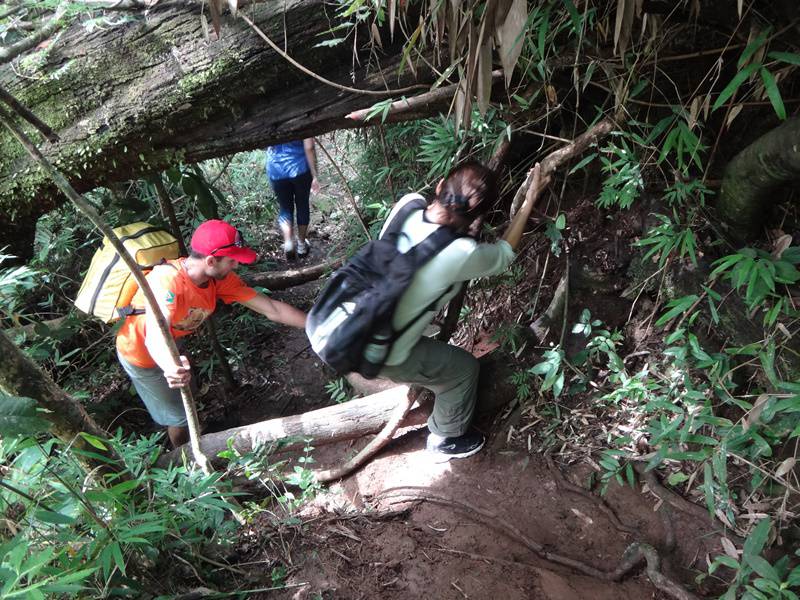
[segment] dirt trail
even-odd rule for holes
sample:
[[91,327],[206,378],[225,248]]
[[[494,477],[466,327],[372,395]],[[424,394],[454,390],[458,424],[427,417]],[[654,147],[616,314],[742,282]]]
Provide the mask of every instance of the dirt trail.
[[[549,550],[605,570],[614,569],[627,546],[634,541],[644,541],[663,549],[667,534],[651,497],[631,488],[614,486],[609,490],[608,501],[624,524],[636,528],[636,535],[618,531],[593,500],[560,490],[552,473],[540,457],[516,450],[485,451],[467,460],[437,463],[424,451],[425,430],[405,431],[387,450],[365,468],[319,495],[310,511],[319,517],[304,527],[292,547],[288,584],[307,584],[262,598],[453,598],[484,598],[562,600],[581,598],[604,599],[666,598],[641,574],[619,583],[602,582],[540,559],[525,546],[504,534],[498,526],[452,506],[404,501],[399,497],[378,497],[381,492],[408,493],[406,486],[423,488],[429,492],[491,512]],[[707,525],[675,514],[673,522],[681,543],[667,562],[667,572],[680,581],[690,581],[695,573],[685,567],[707,552]],[[356,449],[342,444],[318,449],[314,454],[323,467],[337,462]],[[263,522],[252,524],[252,535],[264,534]],[[270,560],[270,551],[246,559]],[[408,509],[385,519],[379,515]],[[585,477],[586,469],[572,474]]]

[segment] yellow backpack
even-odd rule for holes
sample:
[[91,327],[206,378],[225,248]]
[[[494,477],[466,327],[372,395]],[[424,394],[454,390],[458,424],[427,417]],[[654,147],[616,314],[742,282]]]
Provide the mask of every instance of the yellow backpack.
[[[129,269],[106,237],[102,245],[95,253],[74,303],[77,308],[86,313],[97,317],[109,324],[127,313],[123,310],[129,306],[139,287]],[[123,243],[126,249],[146,272],[166,260],[179,258],[180,254],[178,242],[173,235],[162,229],[143,222],[139,222],[115,228],[114,232]]]

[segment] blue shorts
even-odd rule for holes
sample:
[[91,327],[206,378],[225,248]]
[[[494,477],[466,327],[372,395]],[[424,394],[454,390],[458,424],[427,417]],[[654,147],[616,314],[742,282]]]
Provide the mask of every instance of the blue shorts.
[[144,368],[133,365],[127,361],[118,353],[118,359],[121,365],[130,378],[139,396],[145,405],[153,420],[161,426],[186,427],[187,421],[181,396],[180,388],[170,388],[162,370],[158,367],[152,368]]

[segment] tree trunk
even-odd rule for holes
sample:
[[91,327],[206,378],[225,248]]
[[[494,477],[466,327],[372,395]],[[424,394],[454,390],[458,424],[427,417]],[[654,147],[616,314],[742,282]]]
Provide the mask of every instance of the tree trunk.
[[[65,442],[79,449],[89,449],[86,443],[79,435],[82,431],[103,438],[108,435],[92,418],[80,403],[68,395],[43,371],[14,344],[4,332],[0,331],[0,349],[3,359],[0,363],[0,389],[11,395],[31,398],[37,402],[40,408],[45,409],[40,416],[51,423],[51,433]],[[95,453],[99,450],[92,448]]]
[[[62,141],[41,143],[43,154],[66,176],[78,192],[142,176],[182,162],[189,163],[343,128],[364,126],[344,116],[390,96],[371,96],[334,88],[301,72],[274,51],[241,19],[224,14],[219,40],[212,32],[210,40],[204,39],[199,7],[157,6],[146,15],[110,28],[87,29],[77,23],[49,46],[23,58],[14,68],[25,77],[18,77],[8,64],[0,70],[0,87],[7,90],[57,132]],[[245,8],[249,18],[300,64],[342,85],[371,90],[396,89],[415,82],[407,75],[397,78],[402,36],[396,36],[394,45],[385,34],[383,52],[362,55],[358,64],[352,56],[352,44],[315,48],[316,44],[330,37],[331,18],[321,0],[292,0],[254,4]],[[19,145],[5,132],[0,132],[0,238],[13,242],[12,251],[22,256],[29,256],[33,227],[21,233],[19,223],[30,224],[64,200],[46,175],[31,162]],[[399,121],[422,117],[448,105],[446,97],[443,102],[425,104],[397,117]],[[432,79],[424,69],[419,69],[420,79]],[[395,95],[413,95],[414,90]]]
[[725,169],[717,208],[717,212],[724,224],[728,225],[728,232],[738,243],[744,243],[758,236],[774,197],[769,194],[781,185],[800,179],[800,118],[793,118],[760,137],[738,154]]
[[248,285],[264,287],[272,291],[282,290],[316,280],[327,274],[332,272],[339,268],[344,261],[344,257],[340,257],[320,264],[314,265],[308,267],[277,272],[266,272],[249,274],[243,278]]
[[[282,450],[301,448],[305,445],[302,438],[312,438],[314,446],[347,439],[351,439],[378,432],[386,423],[399,403],[408,393],[408,386],[399,386],[362,398],[297,415],[275,419],[204,435],[200,439],[201,448],[215,466],[221,464],[216,454],[228,448],[228,440],[232,438],[234,448],[243,453],[248,452],[259,446],[267,448],[279,441],[291,438],[301,438],[301,440],[280,446]],[[157,463],[162,466],[178,461],[186,447],[181,447],[161,457]],[[415,409],[400,426],[406,426],[424,423],[428,413],[422,410],[418,416]]]

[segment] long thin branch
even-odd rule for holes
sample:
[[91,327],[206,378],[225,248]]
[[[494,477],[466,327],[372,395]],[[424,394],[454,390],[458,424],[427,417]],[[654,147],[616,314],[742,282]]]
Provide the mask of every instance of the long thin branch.
[[48,125],[43,122],[33,113],[26,107],[17,100],[14,96],[0,86],[0,101],[3,101],[6,105],[36,128],[52,143],[59,141],[59,137]]
[[385,167],[387,171],[387,183],[389,190],[391,199],[394,201],[396,197],[395,192],[388,153],[384,132],[384,127],[380,124],[377,129],[381,144],[384,160]]
[[[448,101],[453,97],[458,89],[459,84],[453,84],[407,98],[403,98],[390,104],[387,110],[378,113],[383,118],[390,115],[402,114],[407,112],[411,112],[420,108]],[[373,110],[373,106],[354,111],[346,115],[346,118],[356,121],[363,121],[367,120],[367,115]],[[502,70],[496,70],[491,73],[493,81],[502,78],[503,74]]]
[[318,279],[324,275],[340,267],[344,261],[344,257],[338,257],[323,263],[300,269],[296,269],[278,272],[267,272],[250,274],[242,277],[247,284],[252,287],[257,286],[261,286],[273,291],[286,289],[292,287]]
[[365,233],[367,240],[371,240],[371,235],[364,219],[358,207],[358,205],[354,195],[345,176],[337,163],[321,142],[317,139],[315,139],[315,143],[319,146],[325,155],[334,167],[344,186],[353,209]]
[[[171,335],[166,320],[140,267],[113,231],[103,220],[94,208],[76,191],[62,174],[56,170],[7,113],[0,111],[0,121],[23,146],[34,161],[38,163],[51,178],[57,186],[75,205],[106,237],[130,270],[145,297],[148,307],[155,318],[171,356],[176,364],[180,364],[180,356],[174,340]],[[180,389],[185,412],[187,417],[191,446],[195,460],[204,472],[211,472],[211,467],[207,457],[203,454],[199,444],[199,422],[190,387],[185,386]]]
[[5,11],[0,14],[0,20],[7,18],[16,14],[22,11],[26,8],[24,4],[17,5],[19,6],[12,7]]
[[682,496],[667,488],[660,482],[654,470],[648,470],[644,464],[635,462],[634,467],[636,471],[644,480],[651,492],[663,502],[670,505],[680,511],[689,514],[693,516],[702,522],[709,522],[713,523],[725,531],[726,535],[742,545],[744,540],[733,531],[718,520],[715,516],[710,514],[706,509],[686,499]]
[[[184,241],[173,203],[165,186],[160,173],[156,173],[152,178],[157,194],[162,212],[168,219],[173,234],[178,241],[180,251],[182,256],[188,256],[188,250]],[[219,340],[213,314],[210,314],[204,324],[208,331],[212,349],[218,360],[222,371],[223,378],[228,389],[235,389],[236,383],[231,368],[224,350]]]
[[62,4],[58,8],[52,18],[47,21],[44,26],[32,35],[21,40],[9,46],[4,47],[0,47],[0,65],[9,62],[24,52],[36,46],[64,27],[68,24],[68,20],[62,18],[66,10],[66,4]]
[[312,71],[295,60],[274,43],[256,24],[243,13],[238,14],[272,49],[300,71],[325,84],[340,90],[353,93],[376,96],[386,96],[397,95],[421,89],[428,89],[429,86],[422,84],[417,84],[403,88],[388,90],[367,90],[345,86],[327,79]]

